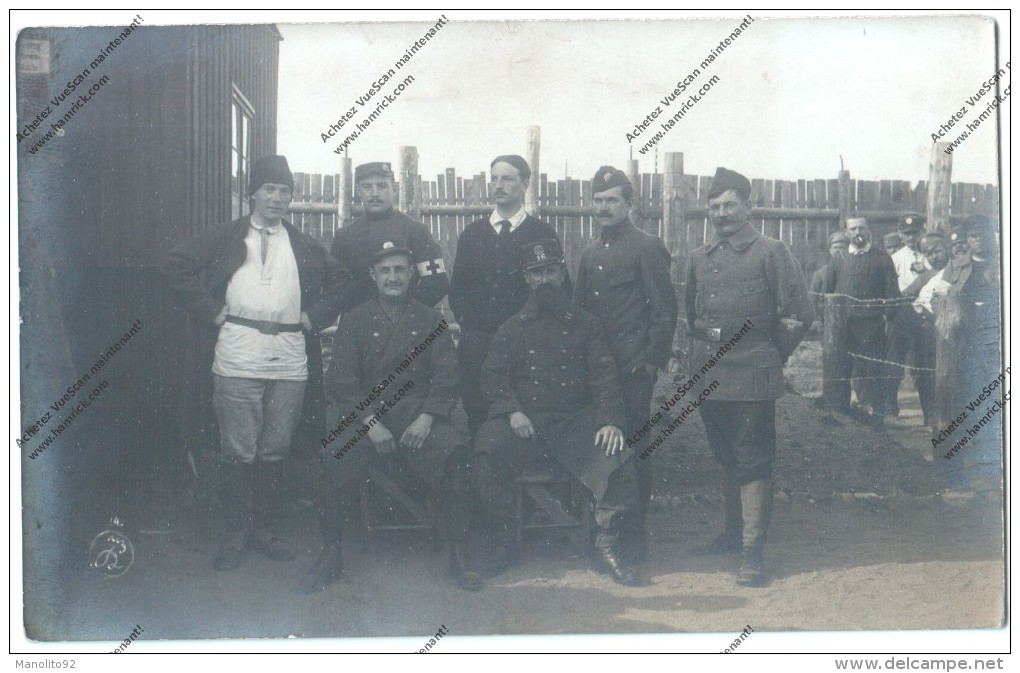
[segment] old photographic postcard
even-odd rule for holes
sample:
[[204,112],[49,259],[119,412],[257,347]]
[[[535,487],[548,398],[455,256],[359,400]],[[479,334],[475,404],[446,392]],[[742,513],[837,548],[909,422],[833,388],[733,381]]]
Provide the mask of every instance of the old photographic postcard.
[[[1011,379],[1008,349],[1010,67],[1008,14],[994,13],[605,12],[325,11],[179,13],[144,10],[12,13],[12,243],[11,632],[20,667],[69,667],[66,653],[239,652],[880,652],[878,668],[946,668],[945,658],[895,652],[955,653],[953,668],[986,668],[985,653],[1007,651],[1008,435]],[[518,441],[544,455],[544,471],[507,456]],[[866,660],[817,656],[813,669],[866,667]]]

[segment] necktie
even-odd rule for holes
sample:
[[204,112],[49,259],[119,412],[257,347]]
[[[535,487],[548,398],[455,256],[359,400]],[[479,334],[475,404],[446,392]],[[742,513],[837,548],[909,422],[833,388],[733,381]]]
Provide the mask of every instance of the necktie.
[[500,226],[499,235],[501,238],[505,238],[509,235],[510,231],[511,223],[507,220],[502,220],[499,224]]
[[274,233],[265,228],[257,228],[261,238],[261,260],[264,265],[267,259],[269,240],[269,236]]

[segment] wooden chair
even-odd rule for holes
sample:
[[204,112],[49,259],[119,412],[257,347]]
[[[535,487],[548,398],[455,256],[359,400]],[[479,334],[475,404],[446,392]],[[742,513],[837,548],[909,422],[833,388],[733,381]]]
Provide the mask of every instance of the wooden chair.
[[515,502],[518,524],[516,534],[519,543],[522,539],[525,530],[554,530],[563,534],[573,545],[580,555],[586,555],[590,547],[593,523],[590,493],[572,475],[545,473],[526,473],[514,479]]

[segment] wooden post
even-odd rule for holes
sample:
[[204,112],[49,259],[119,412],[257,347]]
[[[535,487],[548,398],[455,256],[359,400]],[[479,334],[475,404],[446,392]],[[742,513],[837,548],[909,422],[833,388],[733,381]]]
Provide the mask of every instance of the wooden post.
[[937,142],[933,145],[927,194],[927,219],[926,230],[931,231],[940,231],[948,235],[950,224],[951,188],[952,155],[944,152],[950,145],[945,142]]
[[[682,152],[665,152],[663,159],[662,190],[662,204],[663,210],[662,229],[664,242],[671,257],[671,277],[678,296],[678,308],[683,310],[683,282],[688,252],[685,216],[688,205],[685,196]],[[674,353],[679,352],[681,345],[679,340],[685,336],[684,330],[678,329],[674,333],[673,346]],[[682,364],[672,356],[666,370],[671,373],[677,372]]]
[[400,164],[398,177],[399,183],[399,210],[415,220],[420,220],[420,197],[418,190],[419,173],[418,168],[418,152],[416,146],[399,146]]
[[539,193],[540,155],[540,148],[541,126],[528,126],[527,135],[527,154],[526,159],[531,170],[531,176],[525,196],[525,208],[528,213],[535,216],[540,216]]
[[[932,299],[932,306],[935,317],[936,358],[935,363],[935,386],[933,402],[934,428],[944,428],[960,414],[957,390],[969,380],[967,373],[960,371],[960,366],[967,346],[962,339],[962,307],[959,295],[948,295],[936,294]],[[941,455],[937,452],[934,459],[938,461]]]
[[624,170],[634,189],[634,203],[637,209],[649,197],[642,192],[642,187],[639,172],[638,160],[630,159],[626,162]]
[[845,412],[849,407],[851,382],[849,375],[846,334],[848,298],[842,295],[825,294],[823,345],[823,389],[822,396],[824,408],[830,411]]
[[840,218],[839,225],[841,229],[846,229],[846,221],[852,209],[852,200],[850,176],[850,172],[845,170],[840,170],[838,176],[838,208],[840,212]]
[[338,215],[337,228],[341,228],[350,224],[352,216],[353,174],[352,167],[352,161],[348,156],[341,158],[341,171],[339,175],[339,182],[337,186],[337,211]]

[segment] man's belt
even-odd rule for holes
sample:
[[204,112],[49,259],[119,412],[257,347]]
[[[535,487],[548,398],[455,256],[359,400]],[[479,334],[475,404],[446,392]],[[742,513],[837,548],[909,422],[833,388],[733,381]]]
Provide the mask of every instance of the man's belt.
[[[694,339],[708,342],[717,343],[729,340],[739,335],[742,325],[739,325],[734,328],[700,328],[694,327],[690,329],[690,336]],[[740,336],[740,341],[754,342],[767,341],[771,340],[771,335],[765,330],[757,330],[753,329]]]
[[274,335],[284,332],[300,332],[303,328],[301,324],[289,324],[270,321],[253,320],[231,315],[227,315],[224,321],[257,329],[261,334]]

